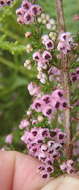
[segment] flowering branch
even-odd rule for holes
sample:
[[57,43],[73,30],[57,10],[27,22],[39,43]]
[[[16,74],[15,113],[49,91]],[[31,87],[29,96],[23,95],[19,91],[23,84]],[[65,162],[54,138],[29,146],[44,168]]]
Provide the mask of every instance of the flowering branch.
[[[69,68],[68,70],[69,63],[68,56],[63,54],[62,52],[61,54],[61,63],[62,77],[61,79],[64,91],[65,91],[65,97],[67,101],[69,108],[70,106],[70,94],[69,79],[69,70],[68,72]],[[66,150],[66,154],[68,159],[72,157],[72,146],[71,141],[72,137],[71,126],[70,109],[66,108],[68,109],[65,109],[64,114],[64,126],[67,136]],[[64,20],[63,5],[63,0],[56,0],[56,6],[57,16],[58,28],[59,32],[65,32],[65,24]]]
[[[71,134],[71,116],[70,95],[70,87],[69,83],[71,82],[71,84],[78,79],[79,72],[79,68],[76,69],[74,73],[70,72],[70,63],[71,61],[70,56],[74,46],[73,39],[70,33],[65,31],[65,26],[63,9],[63,5],[61,0],[56,0],[57,18],[58,24],[59,42],[56,43],[57,37],[57,33],[55,33],[56,28],[56,24],[54,19],[50,18],[50,16],[44,13],[42,8],[40,5],[36,4],[34,0],[29,1],[27,0],[23,0],[20,8],[16,10],[17,17],[17,22],[20,24],[30,25],[34,23],[34,29],[25,33],[27,40],[30,38],[31,44],[27,44],[26,51],[30,58],[25,61],[24,65],[28,70],[32,69],[33,63],[37,69],[37,72],[35,72],[37,78],[40,82],[39,87],[36,83],[32,82],[28,84],[28,90],[31,96],[33,96],[33,100],[31,105],[26,113],[25,118],[21,122],[19,126],[20,129],[24,129],[24,133],[21,139],[27,146],[28,152],[30,155],[36,158],[42,162],[38,169],[43,179],[52,176],[56,176],[60,175],[64,172],[70,174],[75,172],[74,161],[70,158],[72,158],[72,143],[73,139]],[[63,125],[65,129],[65,134],[61,129],[57,128],[57,122],[62,125],[62,116],[60,113],[64,111],[64,118]],[[41,23],[42,30],[37,31]],[[54,60],[57,65],[53,66]],[[51,86],[53,82],[53,91]],[[45,29],[46,27],[46,33],[44,34]],[[63,146],[66,146],[64,151]],[[48,29],[51,32],[47,32]],[[58,54],[54,54],[58,51]],[[34,37],[34,42],[32,41]],[[58,64],[60,68],[57,67]],[[45,89],[43,88],[45,84]],[[57,44],[57,47],[54,45]],[[53,130],[52,128],[53,123]],[[60,60],[60,66],[59,64]]]

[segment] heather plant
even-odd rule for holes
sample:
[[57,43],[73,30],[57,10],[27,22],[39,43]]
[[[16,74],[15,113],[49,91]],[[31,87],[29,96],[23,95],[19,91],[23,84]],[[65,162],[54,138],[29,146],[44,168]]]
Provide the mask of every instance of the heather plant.
[[[79,33],[73,34],[65,29],[66,28],[63,10],[63,2],[59,0],[56,0],[56,12],[57,18],[55,19],[51,16],[45,12],[41,5],[40,5],[35,1],[22,0],[20,7],[16,8],[17,21],[17,25],[20,25],[21,29],[24,27],[24,45],[18,43],[10,42],[12,43],[7,43],[6,48],[12,52],[12,54],[16,56],[16,53],[20,51],[21,53],[25,50],[27,54],[26,58],[24,61],[24,68],[22,68],[21,72],[26,73],[30,81],[27,86],[29,93],[32,97],[29,107],[26,111],[23,119],[20,123],[18,129],[14,128],[12,133],[5,137],[5,145],[3,150],[8,148],[14,149],[17,145],[17,149],[27,153],[41,161],[41,163],[37,169],[43,178],[47,178],[50,176],[56,176],[60,175],[64,173],[73,174],[78,172],[79,163],[78,156],[79,154],[78,149],[79,143],[78,139],[79,135],[79,112],[78,114],[79,106],[79,84],[78,86],[79,78]],[[2,7],[7,5],[5,4],[0,6]],[[25,26],[28,29],[25,32]],[[20,71],[19,64],[18,66]]]

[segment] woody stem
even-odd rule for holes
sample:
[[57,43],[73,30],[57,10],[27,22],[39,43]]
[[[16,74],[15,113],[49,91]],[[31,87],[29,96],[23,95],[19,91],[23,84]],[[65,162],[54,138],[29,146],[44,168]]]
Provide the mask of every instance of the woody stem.
[[[69,77],[69,67],[68,69],[69,63],[68,57],[67,55],[63,55],[63,53],[61,53],[61,70],[62,74],[60,75],[62,75],[61,82],[65,93],[65,97],[67,101],[68,107],[69,108],[64,109],[64,118],[63,123],[67,137],[66,145],[65,150],[67,158],[70,159],[72,156],[72,146],[71,142],[72,138],[71,121],[70,110],[70,92]],[[57,19],[58,31],[59,33],[64,32],[66,31],[65,26],[64,16],[63,9],[63,0],[56,0],[56,5]]]

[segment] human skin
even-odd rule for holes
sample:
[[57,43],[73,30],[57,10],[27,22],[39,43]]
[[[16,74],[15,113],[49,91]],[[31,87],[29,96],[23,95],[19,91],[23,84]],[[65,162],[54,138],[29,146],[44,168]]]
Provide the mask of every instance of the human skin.
[[45,190],[68,190],[66,189],[73,190],[79,190],[79,180],[78,178],[66,176],[66,177],[63,176],[54,180],[53,178],[51,183],[51,179],[47,180],[41,178],[40,174],[38,172],[37,168],[39,164],[39,162],[35,159],[31,157],[17,152],[11,151],[0,151],[0,190],[42,190],[40,189]]

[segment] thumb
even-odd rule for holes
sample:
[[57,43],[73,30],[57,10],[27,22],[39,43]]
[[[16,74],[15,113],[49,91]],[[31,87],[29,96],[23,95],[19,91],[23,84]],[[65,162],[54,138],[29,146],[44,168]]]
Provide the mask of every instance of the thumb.
[[57,178],[51,181],[43,188],[40,190],[79,190],[79,178],[77,177],[69,176],[67,175],[63,176],[65,175],[62,176]]

